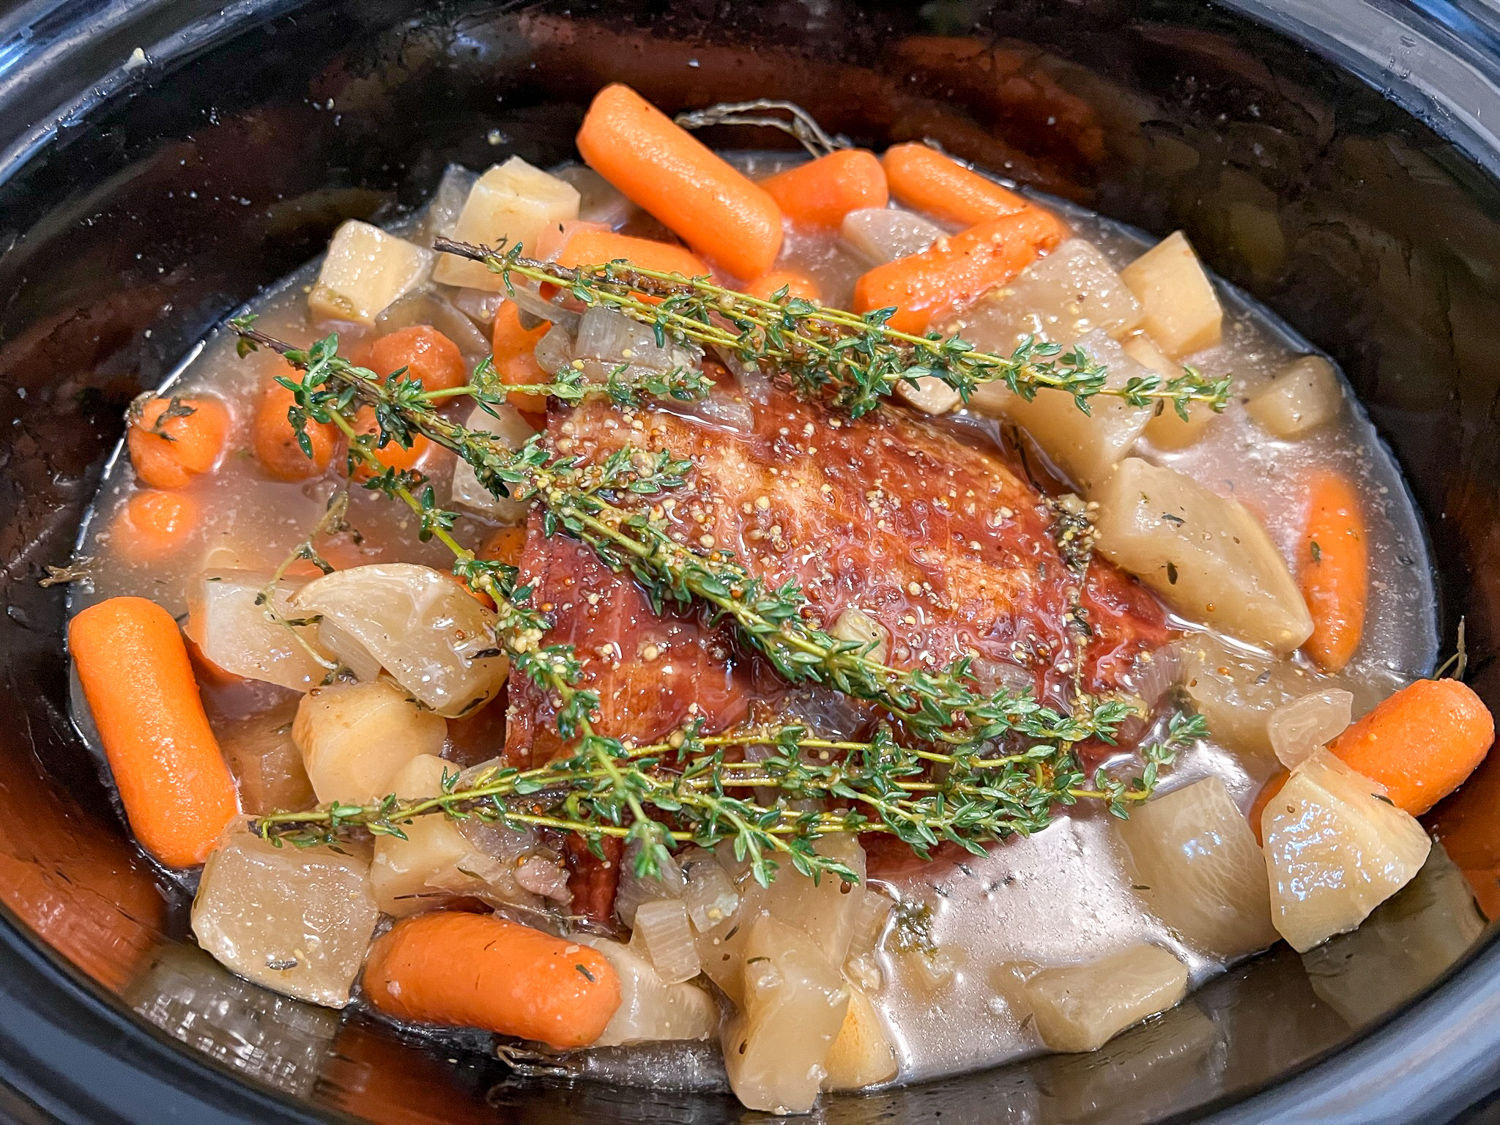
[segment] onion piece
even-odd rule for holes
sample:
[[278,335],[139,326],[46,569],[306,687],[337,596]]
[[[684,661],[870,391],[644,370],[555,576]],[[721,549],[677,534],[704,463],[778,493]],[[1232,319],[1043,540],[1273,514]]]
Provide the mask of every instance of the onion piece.
[[208,661],[231,674],[304,692],[321,683],[329,671],[316,657],[331,657],[315,623],[289,627],[283,622],[298,620],[305,616],[292,607],[292,599],[303,584],[300,580],[282,580],[273,592],[272,605],[284,621],[274,621],[257,601],[270,576],[248,570],[228,569],[207,571],[187,587],[188,617],[185,632]]
[[[466,460],[460,459],[454,465],[450,488],[451,503],[483,515],[503,524],[518,524],[525,520],[529,507],[529,503],[510,497],[498,497],[481,485],[473,468]],[[465,425],[471,430],[495,435],[505,448],[514,450],[522,447],[536,432],[514,406],[502,403],[495,405],[478,404],[469,414]]]
[[846,959],[851,960],[860,958],[876,950],[880,943],[894,906],[891,898],[867,884],[855,915],[850,944]]
[[612,310],[593,306],[583,313],[577,329],[573,350],[574,360],[594,360],[604,368],[600,382],[616,367],[641,368],[658,372],[678,367],[691,368],[699,366],[703,357],[703,350],[694,345],[681,344],[666,336],[660,344],[655,329]]
[[680,898],[684,890],[684,877],[676,859],[669,856],[659,866],[659,874],[652,876],[636,875],[635,863],[641,849],[633,842],[623,855],[615,903],[616,917],[627,927],[634,927],[637,907],[644,902]]
[[555,375],[573,361],[573,337],[565,328],[554,324],[535,346],[534,355],[540,368],[549,375]]
[[507,291],[507,296],[524,312],[531,314],[539,319],[562,327],[570,333],[576,333],[581,315],[574,311],[566,309],[542,297],[534,290],[522,284],[515,284],[512,289]]
[[840,233],[843,243],[859,257],[871,265],[878,265],[924,251],[945,233],[939,226],[916,214],[897,208],[861,208],[848,213],[842,223]]
[[739,896],[728,874],[711,852],[697,847],[687,849],[681,854],[680,865],[683,882],[682,898],[694,927],[700,933],[706,933],[732,915],[739,906]]
[[1279,761],[1290,770],[1319,748],[1328,744],[1352,723],[1353,692],[1337,688],[1328,688],[1298,698],[1273,710],[1267,720],[1267,732],[1272,747]]
[[701,965],[690,928],[687,909],[681,899],[653,899],[640,904],[635,911],[634,936],[639,938],[662,981],[668,985],[690,980],[701,972]]
[[487,328],[492,325],[499,307],[504,302],[504,294],[464,287],[452,291],[451,304],[474,322]]
[[665,400],[672,411],[680,416],[692,417],[707,423],[739,433],[749,434],[755,431],[756,416],[751,406],[741,398],[716,389],[706,397],[688,402]]
[[[467,359],[473,360],[489,354],[491,350],[490,341],[475,326],[470,318],[441,296],[431,291],[419,290],[402,297],[385,308],[376,318],[375,327],[378,335],[385,335],[413,325],[431,326],[450,339]],[[376,372],[383,376],[391,372]]]

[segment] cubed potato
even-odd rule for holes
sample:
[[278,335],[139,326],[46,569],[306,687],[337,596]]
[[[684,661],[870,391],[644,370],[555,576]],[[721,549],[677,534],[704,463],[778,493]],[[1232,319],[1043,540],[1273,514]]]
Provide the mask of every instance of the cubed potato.
[[1138,945],[1085,965],[1076,965],[1042,969],[1031,974],[1022,987],[1021,998],[1034,1017],[1035,1026],[1046,1046],[1053,1051],[1082,1052],[1096,1050],[1124,1029],[1176,1005],[1187,994],[1187,968],[1172,954],[1156,946]]
[[320,643],[315,622],[290,626],[284,622],[301,620],[301,614],[291,606],[291,598],[305,583],[286,579],[276,585],[271,605],[283,620],[273,620],[257,599],[269,584],[271,575],[255,571],[212,568],[187,585],[188,619],[183,630],[207,660],[230,674],[304,692],[323,682],[334,663],[332,655]]
[[1388,801],[1381,785],[1355,772],[1327,750],[1317,750],[1294,769],[1284,785],[1262,810],[1261,826],[1270,883],[1273,917],[1277,930],[1297,952],[1305,952],[1334,935],[1354,929],[1380,904],[1416,876],[1428,855],[1432,842],[1418,821]]
[[926,376],[918,378],[915,387],[905,381],[898,382],[894,389],[896,395],[919,411],[931,415],[939,415],[951,412],[962,403],[961,396],[945,381],[935,376]]
[[[1157,407],[1144,432],[1144,437],[1158,448],[1169,450],[1186,448],[1200,439],[1218,415],[1205,404],[1189,404],[1187,419],[1183,419],[1174,407],[1163,403]],[[1183,374],[1182,367],[1168,359],[1148,336],[1137,332],[1122,341],[1121,346],[1130,357],[1165,379],[1173,379]]]
[[642,951],[624,943],[585,933],[577,933],[573,939],[600,952],[616,970],[621,986],[621,1003],[600,1037],[592,1046],[605,1047],[659,1041],[704,1040],[714,1034],[719,1024],[719,1006],[704,987],[689,981],[666,985]]
[[382,309],[424,284],[433,266],[434,253],[362,221],[352,220],[343,223],[334,234],[317,280],[308,296],[309,310],[314,319],[344,320],[371,326]]
[[897,1075],[898,1062],[894,1046],[874,1005],[864,991],[848,982],[849,1002],[844,1019],[827,1060],[827,1074],[823,1083],[823,1089],[834,1091],[855,1090],[891,1080]]
[[[482,883],[476,876],[464,874],[464,869],[473,870],[475,864],[466,862],[475,850],[454,821],[440,813],[415,818],[401,829],[407,838],[376,836],[370,877],[375,900],[383,912],[399,917],[443,905],[468,882],[478,889]],[[444,772],[457,772],[457,767],[434,754],[423,754],[407,761],[392,775],[389,791],[406,800],[439,795]]]
[[[1152,417],[1154,407],[1136,407],[1120,399],[1101,396],[1090,399],[1090,413],[1084,414],[1072,396],[1061,391],[1043,390],[1030,403],[1016,394],[1008,398],[1005,413],[1026,431],[1046,455],[1062,472],[1088,495],[1099,487],[1120,459],[1128,454]],[[1077,341],[1079,347],[1108,369],[1107,384],[1115,388],[1124,387],[1130,379],[1151,374],[1129,357],[1111,337],[1096,328]]]
[[299,751],[290,733],[297,705],[290,703],[242,720],[218,732],[221,749],[238,785],[242,809],[249,815],[306,809],[314,803],[315,797]]
[[1174,648],[1180,657],[1183,685],[1196,710],[1205,718],[1215,742],[1240,754],[1270,756],[1274,750],[1268,722],[1276,710],[1297,697],[1326,686],[1326,679],[1289,661],[1276,659],[1222,643],[1199,633],[1175,643]]
[[1178,230],[1121,270],[1121,276],[1142,306],[1144,314],[1140,324],[1167,356],[1176,359],[1216,344],[1221,338],[1222,311],[1212,284],[1184,234]]
[[1151,911],[1187,942],[1214,955],[1229,958],[1266,948],[1278,939],[1272,923],[1265,861],[1249,824],[1217,776],[1211,776],[1158,796],[1132,809],[1128,820],[1117,823],[1117,830],[1126,847],[1132,883]]
[[[460,459],[455,463],[451,484],[451,502],[455,505],[481,514],[502,524],[512,525],[524,522],[529,508],[529,503],[512,498],[496,496],[481,485],[473,468],[467,461]],[[465,423],[469,429],[496,435],[506,448],[518,449],[534,436],[536,432],[517,409],[507,404],[476,406]]]
[[723,1054],[733,1092],[746,1108],[773,1113],[804,1113],[812,1108],[827,1072],[827,1061],[844,1021],[850,992],[841,972],[805,931],[765,914],[750,925],[743,968],[742,1009],[723,1031]]
[[845,214],[840,233],[843,243],[871,267],[924,251],[945,233],[941,227],[917,214],[897,208],[860,208]]
[[1133,458],[1122,461],[1093,497],[1100,504],[1097,523],[1099,550],[1113,562],[1140,578],[1183,616],[1217,627],[1240,639],[1284,653],[1294,650],[1312,633],[1312,620],[1297,584],[1266,530],[1239,502],[1215,494],[1180,472]]
[[420,707],[388,679],[368,683],[335,685],[306,694],[298,707],[292,733],[319,802],[365,803],[389,795],[395,774],[414,757],[440,754],[446,738],[446,720]]
[[[580,193],[573,185],[536,168],[514,155],[504,163],[488,169],[474,184],[455,226],[452,237],[460,241],[508,249],[519,242],[527,253],[535,253],[536,241],[545,229],[579,218]],[[490,272],[484,264],[444,254],[434,270],[434,279],[441,283],[499,292],[505,285],[500,276]]]
[[980,308],[964,315],[964,320],[984,318],[982,333],[987,347],[999,347],[1007,354],[1030,334],[1067,347],[1096,331],[1116,339],[1135,329],[1144,317],[1141,304],[1098,248],[1084,239],[1074,238],[1064,242],[1005,287],[993,292]]
[[192,908],[191,925],[198,943],[231,971],[268,988],[306,1001],[337,1008],[346,1005],[379,916],[370,888],[366,864],[358,858],[323,848],[302,849],[273,845],[236,826],[208,858]]
[[362,679],[369,679],[371,665],[383,668],[414,700],[445,717],[459,717],[475,711],[501,690],[510,666],[506,657],[494,653],[494,615],[449,574],[409,562],[362,565],[334,572],[309,582],[291,600],[299,614],[321,616],[319,639]]
[[1331,364],[1321,356],[1311,355],[1302,357],[1288,365],[1266,386],[1250,398],[1246,408],[1251,418],[1274,436],[1285,438],[1298,437],[1326,424],[1338,415],[1343,406],[1343,394],[1339,379]]

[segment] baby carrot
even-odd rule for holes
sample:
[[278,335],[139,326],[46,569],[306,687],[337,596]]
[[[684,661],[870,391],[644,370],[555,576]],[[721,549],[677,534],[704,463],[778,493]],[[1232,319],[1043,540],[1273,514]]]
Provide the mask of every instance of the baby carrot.
[[[294,404],[293,392],[273,379],[267,383],[257,407],[252,428],[252,449],[265,471],[277,479],[292,481],[310,478],[323,472],[331,461],[337,441],[337,431],[332,424],[309,421],[303,427],[312,449],[311,459],[301,448],[288,416],[288,411]],[[294,380],[300,381],[300,373],[287,366],[286,371]]]
[[[383,466],[401,471],[414,469],[434,447],[433,443],[423,435],[413,433],[411,447],[405,448],[393,440],[374,450],[375,457]],[[357,411],[354,423],[355,431],[361,435],[377,435],[379,427],[374,408],[367,405]],[[369,465],[361,460],[353,466],[352,478],[357,481],[368,481],[377,474]]]
[[1352,657],[1362,638],[1368,588],[1368,563],[1365,526],[1357,493],[1350,480],[1335,471],[1319,472],[1310,484],[1307,521],[1302,542],[1299,573],[1302,592],[1315,627],[1304,648],[1320,667],[1331,672],[1340,671]]
[[784,270],[774,270],[747,284],[744,289],[746,293],[769,301],[783,288],[787,288],[789,297],[812,301],[820,300],[821,294],[820,289],[813,279],[799,272]]
[[1053,248],[1062,236],[1062,226],[1053,216],[1037,207],[1028,209],[968,228],[955,236],[937,241],[927,250],[874,267],[857,280],[854,297],[855,310],[862,313],[894,306],[896,311],[888,322],[891,327],[916,334],[925,331],[931,321],[969,303],[993,287],[1009,280],[1033,261],[1041,250]]
[[1419,680],[1398,691],[1350,726],[1330,747],[1333,753],[1357,772],[1383,785],[1392,803],[1413,815],[1425,813],[1444,797],[1456,790],[1485,758],[1494,740],[1494,721],[1488,709],[1475,692],[1457,679]]
[[692,248],[739,278],[754,278],[770,270],[782,245],[783,234],[781,212],[772,196],[729,165],[630,88],[614,83],[596,94],[577,137],[577,146],[585,161],[628,198],[670,228]]
[[581,1048],[597,1039],[621,1003],[620,982],[609,961],[592,948],[490,915],[435,911],[401,920],[372,945],[362,978],[365,995],[376,1008],[396,1018],[446,1026],[477,1028],[545,1043],[557,1049]]
[[556,258],[559,264],[569,267],[604,264],[617,259],[625,259],[644,268],[665,272],[677,272],[688,278],[706,276],[711,272],[705,262],[686,248],[663,242],[620,234],[594,224],[579,223],[566,232]]
[[227,410],[217,399],[152,398],[142,406],[128,430],[127,445],[133,466],[141,482],[156,488],[182,488],[194,477],[213,468],[223,449],[228,423]]
[[891,193],[902,205],[940,220],[971,226],[1021,211],[1031,206],[1025,199],[924,144],[908,143],[893,146],[885,152],[882,162]]
[[138,491],[131,496],[111,526],[112,545],[131,562],[148,562],[161,559],[181,548],[188,540],[197,522],[198,504],[193,498],[174,491],[148,489]]
[[459,348],[445,335],[428,325],[412,325],[379,338],[370,345],[368,366],[379,374],[388,375],[400,368],[406,368],[408,375],[421,381],[425,390],[446,390],[462,386],[468,382],[468,371]]
[[[550,378],[540,367],[534,355],[536,345],[552,326],[545,321],[530,329],[522,328],[518,306],[506,300],[498,308],[492,329],[493,367],[501,383],[509,385],[535,385],[549,382]],[[546,396],[511,392],[507,397],[509,403],[524,413],[544,413],[546,409]]]
[[861,208],[884,208],[890,199],[885,173],[874,154],[864,150],[840,150],[764,179],[760,185],[776,201],[784,215],[795,223],[818,229],[838,228],[847,212]]
[[115,597],[86,608],[71,620],[68,632],[70,651],[133,832],[145,849],[169,867],[200,865],[238,810],[235,787],[205,714],[183,639],[173,616],[155,603],[136,597]]

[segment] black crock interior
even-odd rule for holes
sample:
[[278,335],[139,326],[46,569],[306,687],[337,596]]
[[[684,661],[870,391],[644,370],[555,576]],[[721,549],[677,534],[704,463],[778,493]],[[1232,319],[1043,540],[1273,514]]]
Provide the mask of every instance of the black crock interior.
[[[63,564],[130,397],[159,381],[193,341],[261,287],[316,254],[343,217],[390,217],[423,201],[449,160],[480,168],[511,151],[543,166],[569,157],[583,105],[604,81],[627,80],[668,110],[754,96],[788,97],[864,145],[931,136],[953,152],[1159,233],[1183,227],[1218,273],[1245,287],[1340,360],[1404,466],[1430,526],[1443,592],[1443,637],[1465,617],[1472,683],[1500,703],[1496,513],[1500,450],[1494,413],[1500,388],[1500,211],[1493,183],[1443,139],[1332,63],[1230,11],[1185,3],[935,1],[924,6],[789,0],[755,6],[699,1],[566,4],[367,2],[217,6],[145,2],[56,5],[56,55],[9,92],[8,144],[76,93],[83,97],[55,131],[31,128],[0,185],[0,552],[6,560],[0,654],[11,713],[0,732],[0,1012],[0,1114],[33,1121],[276,1121],[345,1113],[380,1122],[730,1121],[745,1115],[729,1097],[515,1080],[496,1062],[401,1044],[377,1025],[288,1002],[231,978],[189,945],[182,908],[132,850],[67,719],[62,590],[38,586],[45,564]],[[1442,966],[1369,978],[1369,1015],[1356,1027],[1313,993],[1301,959],[1283,947],[1218,979],[1179,1008],[1085,1057],[1060,1057],[824,1105],[826,1121],[1129,1122],[1214,1114],[1241,1120],[1441,1120],[1487,1085],[1500,1001],[1495,953],[1485,941],[1433,991]],[[1490,885],[1500,849],[1482,830],[1500,787],[1497,765],[1433,817],[1460,866]],[[106,63],[159,40],[164,47],[96,83]],[[738,134],[716,140],[762,148],[779,138]]]

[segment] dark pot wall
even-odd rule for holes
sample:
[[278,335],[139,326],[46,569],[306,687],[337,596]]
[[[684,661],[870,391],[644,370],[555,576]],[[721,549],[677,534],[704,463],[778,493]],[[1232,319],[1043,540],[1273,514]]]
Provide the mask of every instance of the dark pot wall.
[[[288,1097],[385,1121],[740,1120],[729,1098],[515,1081],[495,1062],[402,1048],[376,1027],[280,999],[233,979],[184,942],[184,910],[129,845],[67,720],[62,591],[37,586],[45,565],[63,563],[129,398],[164,377],[191,342],[261,287],[314,254],[343,217],[384,217],[422,202],[449,160],[482,167],[512,149],[541,165],[568,158],[583,105],[603,81],[625,79],[669,110],[747,96],[789,97],[864,144],[932,136],[955,153],[1161,233],[1183,226],[1218,272],[1255,293],[1342,362],[1405,466],[1431,526],[1444,590],[1444,637],[1466,618],[1472,683],[1498,703],[1496,521],[1500,460],[1493,410],[1500,383],[1500,228],[1493,185],[1433,133],[1328,63],[1228,12],[1191,3],[997,3],[939,0],[924,7],[790,0],[749,8],[691,0],[674,4],[316,3],[259,24],[254,3],[213,18],[234,37],[212,49],[175,31],[196,5],[102,3],[86,48],[58,38],[45,82],[0,73],[3,131],[46,124],[46,107],[138,44],[164,42],[140,67],[116,72],[54,136],[37,128],[0,196],[0,528],[6,615],[0,622],[0,662],[14,717],[0,729],[0,893],[14,927],[1,932],[0,1076],[60,1114],[79,1097],[99,1099],[75,1120],[206,1121],[238,1095],[161,1046],[171,1036]],[[1178,1010],[1122,1037],[1095,1057],[1046,1059],[935,1085],[828,1103],[827,1121],[1145,1122],[1230,1101],[1353,1041],[1434,982],[1463,948],[1431,934],[1461,932],[1466,897],[1441,880],[1382,909],[1375,953],[1308,963],[1283,948],[1216,981]],[[1365,1091],[1407,1082],[1349,1120],[1436,1120],[1489,1077],[1477,1064],[1426,1071],[1441,1096],[1392,1064],[1465,1019],[1488,1024],[1463,1038],[1475,1051],[1496,1034],[1486,965],[1342,1059],[1366,1069]],[[1487,910],[1499,913],[1498,766],[1433,818]],[[1309,1086],[1278,1109],[1279,1120],[1334,1119]],[[177,1108],[149,1086],[156,1072],[198,1100]],[[145,1075],[107,1070],[118,1046]],[[254,1118],[273,1121],[292,1111],[257,1101]],[[138,1034],[120,1013],[133,1008],[157,1033]],[[26,951],[25,933],[41,937],[52,961]],[[738,133],[728,144],[776,143]]]

